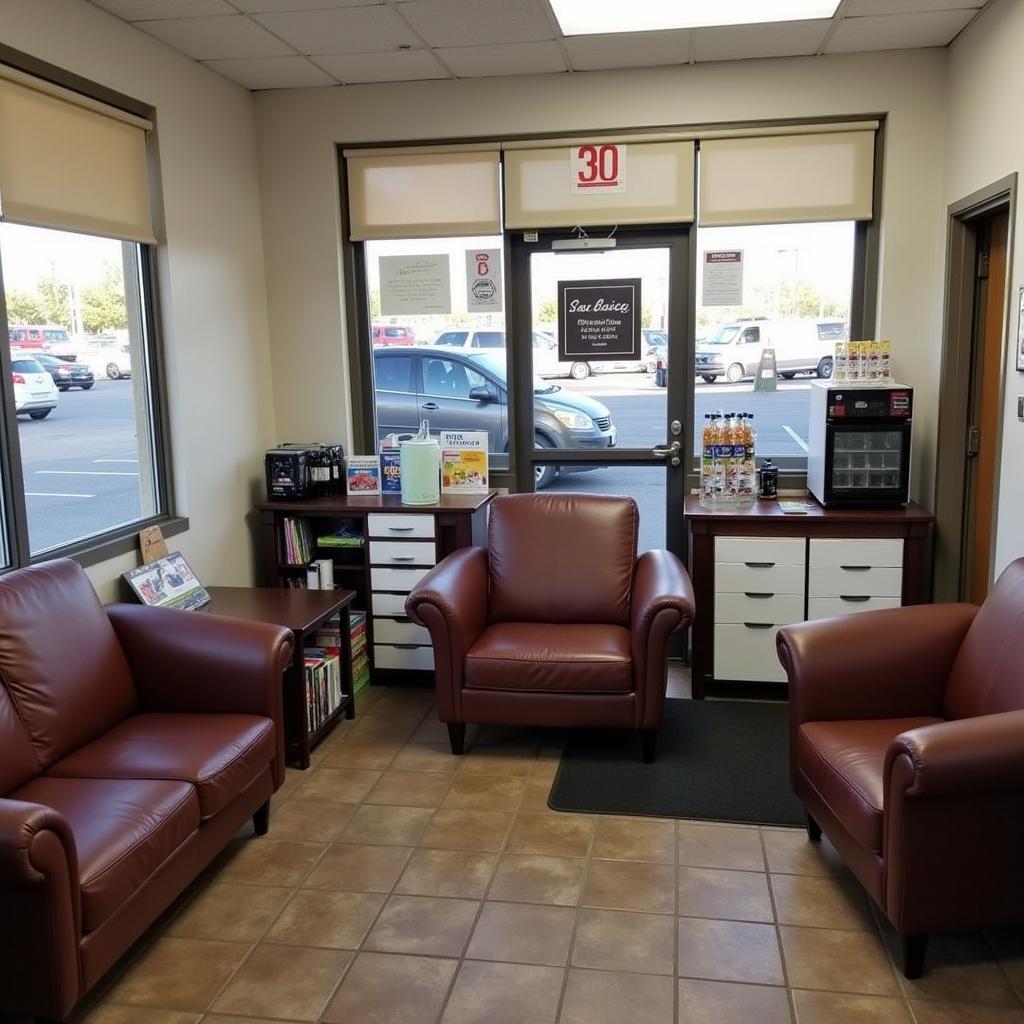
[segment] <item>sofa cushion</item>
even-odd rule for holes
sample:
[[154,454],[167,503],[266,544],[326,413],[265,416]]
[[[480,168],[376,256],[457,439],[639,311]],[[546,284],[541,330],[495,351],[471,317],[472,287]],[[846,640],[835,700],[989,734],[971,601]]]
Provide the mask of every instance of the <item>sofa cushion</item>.
[[214,816],[273,761],[276,752],[273,722],[266,717],[241,714],[208,714],[146,713],[130,717],[112,728],[109,732],[66,757],[50,768],[47,774],[58,777],[182,780],[195,786],[203,820]]
[[40,766],[28,735],[6,690],[0,684],[0,797],[7,795],[10,791],[22,785],[40,773]]
[[498,623],[487,628],[468,651],[465,660],[465,685],[470,688],[496,690],[595,693],[626,693],[633,689],[629,631],[621,626],[536,623]]
[[883,837],[884,764],[887,748],[895,737],[908,730],[942,721],[933,717],[895,719],[805,722],[800,726],[797,738],[797,765],[834,814],[860,843],[872,851],[881,854]]
[[38,778],[11,794],[12,798],[48,806],[62,815],[69,824],[77,847],[83,932],[89,932],[100,925],[155,873],[162,863],[191,838],[199,826],[199,806],[194,787],[184,782],[148,780]]
[[137,698],[129,667],[110,623],[84,570],[76,563],[65,558],[8,573],[0,579],[0,675],[43,769],[69,752],[99,736],[136,709]]

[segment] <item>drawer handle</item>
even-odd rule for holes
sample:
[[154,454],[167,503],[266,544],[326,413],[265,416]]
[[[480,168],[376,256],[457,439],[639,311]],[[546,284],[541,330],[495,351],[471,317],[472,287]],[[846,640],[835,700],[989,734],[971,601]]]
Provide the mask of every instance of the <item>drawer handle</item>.
[[415,561],[415,556],[409,555],[403,556],[391,556],[391,561],[398,562],[411,562]]
[[748,598],[759,599],[766,599],[775,596],[774,593],[762,592],[744,592],[744,596]]
[[775,566],[776,562],[757,562],[745,561],[744,566],[751,568],[771,568]]
[[839,595],[840,600],[847,602],[860,603],[871,600],[870,595]]
[[867,565],[841,565],[840,568],[845,571],[867,571],[871,569],[871,566]]
[[390,525],[386,528],[391,532],[412,532],[415,528],[412,526],[390,526]]
[[397,649],[406,650],[415,650],[419,649],[421,645],[406,643],[396,643],[391,645]]
[[769,629],[774,628],[774,623],[743,622],[745,627],[751,629]]

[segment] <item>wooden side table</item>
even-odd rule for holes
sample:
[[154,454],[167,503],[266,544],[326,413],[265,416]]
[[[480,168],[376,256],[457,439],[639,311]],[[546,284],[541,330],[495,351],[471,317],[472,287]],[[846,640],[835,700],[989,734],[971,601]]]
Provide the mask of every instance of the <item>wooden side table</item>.
[[355,595],[354,591],[229,587],[207,587],[212,601],[200,610],[208,613],[281,626],[293,632],[295,648],[292,664],[284,679],[284,716],[286,757],[303,769],[309,768],[311,750],[330,733],[342,716],[351,720],[355,715],[355,696],[353,691],[351,637],[347,615],[342,614],[341,645],[342,698],[338,707],[312,733],[308,727],[305,675],[305,645],[325,622],[338,612],[346,613]]

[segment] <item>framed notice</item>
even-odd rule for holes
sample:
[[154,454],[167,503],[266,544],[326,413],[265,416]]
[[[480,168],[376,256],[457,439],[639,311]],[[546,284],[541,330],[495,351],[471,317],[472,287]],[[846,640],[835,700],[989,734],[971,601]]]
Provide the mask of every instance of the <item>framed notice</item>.
[[180,552],[174,552],[122,575],[140,601],[145,605],[181,609],[195,609],[211,601],[208,593],[199,581]]
[[702,283],[702,306],[738,306],[743,304],[743,250],[714,250],[704,252]]
[[379,262],[381,314],[388,316],[451,314],[451,294],[449,256],[445,254],[427,254],[410,256],[380,256]]
[[641,359],[641,280],[637,279],[558,281],[558,344],[560,361],[593,360],[609,360],[628,361]]

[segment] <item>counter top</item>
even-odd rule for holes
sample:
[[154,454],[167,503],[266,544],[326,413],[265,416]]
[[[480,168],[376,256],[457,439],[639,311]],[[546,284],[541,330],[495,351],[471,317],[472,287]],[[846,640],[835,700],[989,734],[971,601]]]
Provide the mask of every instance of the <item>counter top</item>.
[[417,513],[458,512],[474,512],[496,497],[497,491],[491,490],[485,493],[469,494],[442,494],[438,503],[423,505],[402,504],[400,494],[336,496],[291,500],[268,500],[257,503],[257,509],[284,512],[292,511],[298,514],[323,514],[383,511]]
[[785,497],[781,500],[803,500],[812,505],[805,514],[787,514],[782,511],[777,500],[758,499],[752,505],[707,507],[701,504],[698,496],[688,495],[684,502],[684,515],[691,520],[744,521],[770,519],[798,523],[802,521],[810,521],[834,523],[931,523],[934,519],[933,515],[912,501],[907,507],[856,508],[825,508],[809,497],[789,499]]

